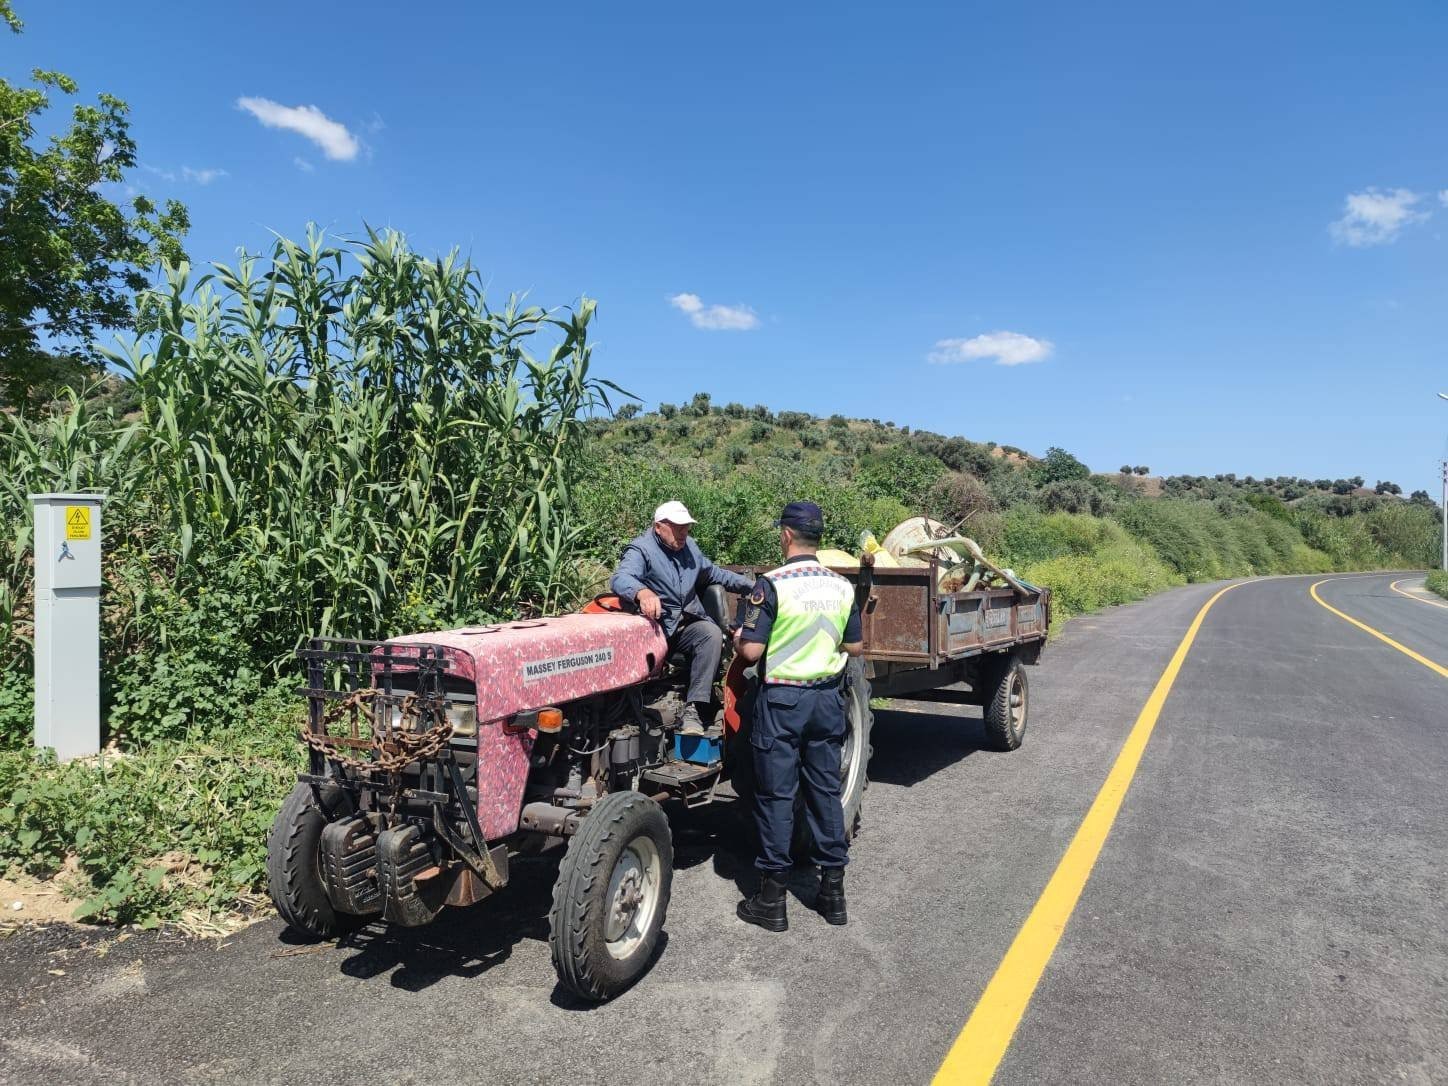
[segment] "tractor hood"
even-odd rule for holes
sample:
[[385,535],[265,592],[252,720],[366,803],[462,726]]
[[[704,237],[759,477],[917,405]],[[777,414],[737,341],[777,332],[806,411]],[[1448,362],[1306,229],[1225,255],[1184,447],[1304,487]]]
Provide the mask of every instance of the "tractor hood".
[[587,613],[391,638],[391,644],[424,644],[442,646],[449,656],[448,672],[476,683],[478,722],[483,725],[525,711],[563,704],[588,695],[618,689],[642,681],[662,665],[668,646],[660,625],[639,615],[614,613]]

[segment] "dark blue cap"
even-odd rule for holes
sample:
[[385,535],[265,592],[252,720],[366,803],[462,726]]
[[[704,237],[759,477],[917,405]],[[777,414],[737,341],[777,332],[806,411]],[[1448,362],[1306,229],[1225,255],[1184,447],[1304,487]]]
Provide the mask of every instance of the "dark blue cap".
[[822,534],[824,526],[823,515],[819,506],[813,502],[803,501],[794,501],[786,505],[781,515],[775,522],[775,527],[787,527],[797,529],[816,536]]

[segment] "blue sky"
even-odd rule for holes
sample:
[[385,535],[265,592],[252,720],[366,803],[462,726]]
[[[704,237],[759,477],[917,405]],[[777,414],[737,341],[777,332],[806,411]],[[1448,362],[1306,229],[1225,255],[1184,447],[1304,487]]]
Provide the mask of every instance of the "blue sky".
[[0,71],[12,79],[37,64],[71,73],[88,96],[106,90],[129,101],[144,164],[136,185],[190,205],[193,259],[221,259],[314,221],[342,234],[393,225],[426,251],[462,247],[503,295],[516,288],[549,305],[597,297],[597,368],[654,405],[707,389],[717,400],[864,416],[1042,451],[1058,443],[1102,471],[1130,461],[1164,472],[1363,476],[1436,491],[1448,425],[1448,305],[1448,6],[1430,2],[1344,5],[1324,3],[831,5],[642,6],[255,2],[245,5],[16,0],[27,32],[4,40]]

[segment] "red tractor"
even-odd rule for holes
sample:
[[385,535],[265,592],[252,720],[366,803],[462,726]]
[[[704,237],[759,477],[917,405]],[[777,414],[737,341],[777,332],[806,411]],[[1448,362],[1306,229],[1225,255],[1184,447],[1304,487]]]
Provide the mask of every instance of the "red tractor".
[[[468,905],[506,886],[510,862],[566,842],[549,916],[552,957],[561,983],[586,1000],[606,1000],[634,982],[652,958],[669,902],[673,868],[672,837],[660,801],[676,798],[691,807],[750,793],[749,676],[735,659],[721,688],[719,722],[703,736],[683,736],[673,725],[682,704],[683,679],[659,626],[605,596],[578,614],[401,637],[383,643],[314,638],[299,654],[305,666],[310,764],[275,819],[267,844],[271,899],[289,926],[328,939],[375,918],[411,927],[429,922],[447,905]],[[912,614],[913,646],[927,648],[927,659],[891,651],[889,584],[873,595],[868,575],[860,583],[867,647],[874,636],[888,650],[878,659],[852,659],[847,676],[848,730],[841,761],[846,824],[852,833],[858,821],[870,749],[872,673],[890,689],[903,677],[910,696],[985,703],[992,745],[1018,746],[1026,721],[1026,686],[1020,663],[1039,652],[1048,619],[1045,591],[1031,602],[1007,601],[1005,622],[991,621],[990,592],[975,592],[980,632],[1013,639],[954,655],[935,643],[935,624],[920,638],[925,609],[900,596]],[[704,602],[716,622],[729,629],[725,593],[715,588]],[[933,606],[953,598],[936,592],[933,566],[918,578]],[[970,692],[928,689],[973,679]],[[948,630],[964,629],[952,612]]]

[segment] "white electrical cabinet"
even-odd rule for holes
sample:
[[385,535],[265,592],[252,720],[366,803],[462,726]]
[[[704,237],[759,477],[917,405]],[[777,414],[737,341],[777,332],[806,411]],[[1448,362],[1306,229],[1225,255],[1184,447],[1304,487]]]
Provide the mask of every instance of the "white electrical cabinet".
[[61,761],[91,755],[99,751],[99,611],[101,587],[101,522],[103,493],[50,493],[29,495],[34,511],[35,599],[35,746],[54,748]]

